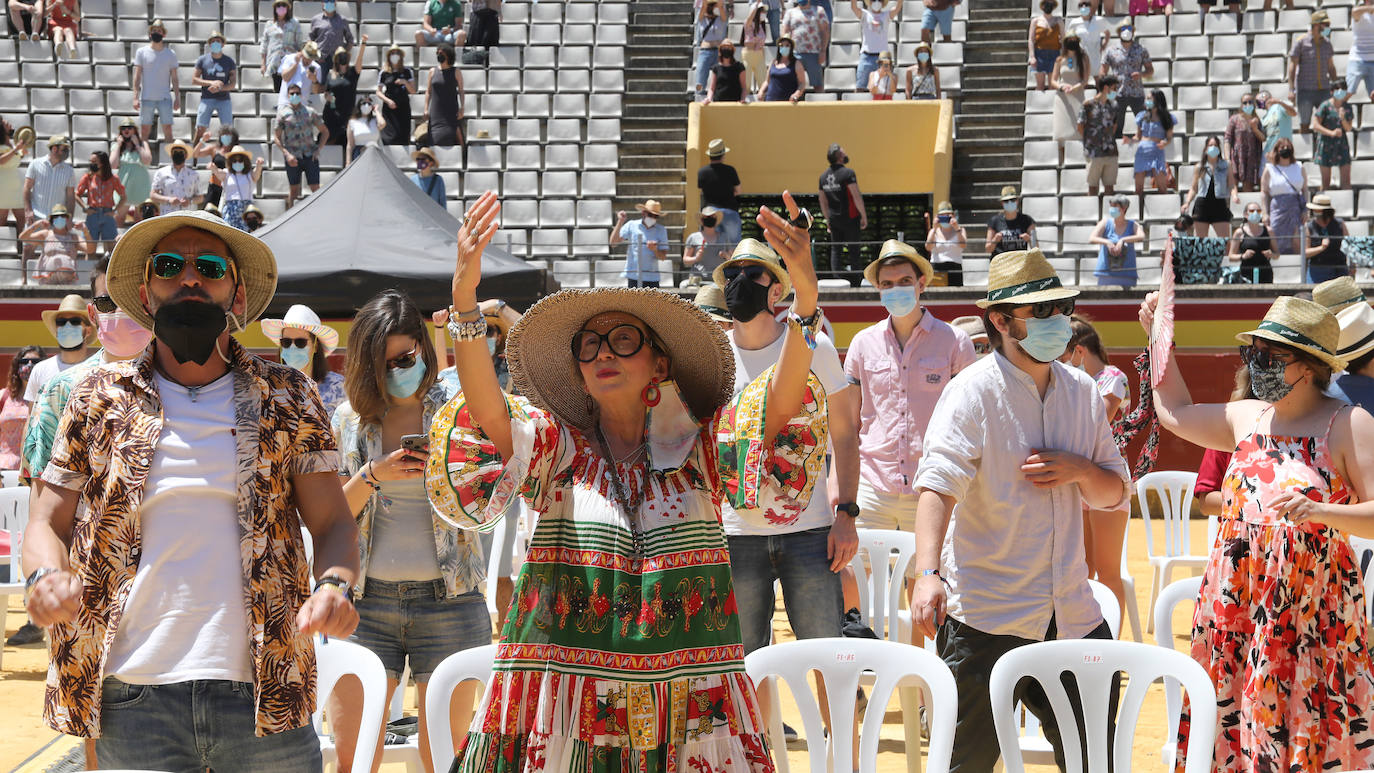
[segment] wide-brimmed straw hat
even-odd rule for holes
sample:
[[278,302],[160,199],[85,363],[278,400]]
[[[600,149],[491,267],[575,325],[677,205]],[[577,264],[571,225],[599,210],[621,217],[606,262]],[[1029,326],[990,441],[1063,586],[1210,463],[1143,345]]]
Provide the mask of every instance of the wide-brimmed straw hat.
[[59,316],[78,316],[84,321],[87,334],[85,340],[89,341],[90,337],[96,332],[89,317],[86,300],[77,294],[70,294],[63,297],[57,308],[41,311],[41,318],[44,325],[56,339],[57,331],[56,321]]
[[680,296],[651,288],[605,288],[597,289],[566,289],[544,298],[528,310],[510,332],[506,347],[511,375],[516,391],[564,422],[584,430],[592,427],[592,405],[577,375],[577,364],[571,352],[571,340],[589,319],[606,312],[621,312],[632,315],[646,324],[661,341],[672,361],[670,374],[689,408],[699,420],[709,416],[730,399],[734,390],[734,357],[723,331],[707,314]]
[[304,44],[301,50],[305,57],[313,61],[320,59],[320,54],[318,44],[314,41],[309,41]]
[[173,150],[180,148],[184,150],[186,154],[186,161],[189,161],[193,152],[194,152],[192,146],[183,140],[178,139],[170,143],[167,147],[168,158],[170,159],[170,155]]
[[251,153],[241,145],[235,145],[226,156],[226,161],[230,161],[236,157],[244,157],[250,165],[253,159]]
[[654,217],[662,217],[661,203],[656,200],[650,199],[642,204],[635,204],[636,209],[643,213],[647,214]]
[[256,237],[229,225],[219,218],[199,210],[183,210],[143,220],[131,227],[117,242],[111,254],[107,275],[108,292],[116,304],[140,325],[150,330],[154,327],[153,317],[145,308],[138,291],[145,282],[148,261],[158,241],[180,228],[195,228],[212,234],[226,243],[239,281],[245,288],[247,310],[238,321],[241,328],[259,318],[274,296],[278,277],[276,260],[270,248]]
[[763,266],[783,288],[782,297],[786,298],[791,291],[791,283],[786,268],[775,251],[767,244],[751,238],[745,238],[737,244],[730,258],[717,266],[713,273],[713,281],[723,288],[729,283],[724,274],[727,267],[749,264],[757,264]]
[[322,323],[318,314],[305,305],[295,304],[290,307],[281,319],[264,319],[259,322],[265,337],[274,342],[279,341],[283,328],[297,328],[307,331],[318,340],[327,356],[337,347],[339,338],[337,330]]
[[888,258],[893,257],[903,258],[913,265],[920,275],[924,276],[928,285],[933,276],[933,266],[910,245],[895,239],[888,239],[881,247],[878,257],[865,268],[863,274],[868,283],[877,288],[878,280],[879,264]]
[[1339,314],[1343,309],[1356,304],[1367,304],[1367,298],[1356,283],[1353,277],[1343,276],[1317,284],[1312,291],[1312,300],[1335,314]]
[[1328,194],[1315,194],[1311,201],[1306,204],[1306,209],[1319,212],[1328,209],[1334,209],[1334,206]]
[[1275,342],[1310,354],[1328,365],[1335,371],[1344,370],[1346,360],[1338,355],[1340,336],[1340,326],[1335,316],[1320,304],[1291,296],[1277,298],[1257,328],[1237,335],[1237,340],[1250,345],[1256,337]]
[[422,157],[426,157],[433,163],[437,164],[438,162],[437,157],[431,149],[427,147],[422,147],[411,153],[411,157],[413,160],[417,160]]
[[1336,315],[1340,330],[1337,355],[1350,362],[1374,350],[1374,308],[1367,303],[1358,303],[1345,308]]
[[713,282],[704,284],[699,288],[694,300],[694,304],[714,320],[718,322],[732,323],[733,319],[730,314],[725,300],[723,288]]
[[987,297],[975,302],[980,309],[1000,304],[1028,304],[1077,297],[1080,291],[1063,287],[1061,280],[1040,249],[1034,248],[1028,250],[1009,251],[998,255],[990,261]]
[[723,139],[717,138],[711,140],[708,145],[707,156],[710,158],[717,158],[722,157],[731,150],[725,144]]
[[167,29],[162,19],[155,19],[150,22],[146,30],[151,33],[154,30],[161,30],[165,36]]

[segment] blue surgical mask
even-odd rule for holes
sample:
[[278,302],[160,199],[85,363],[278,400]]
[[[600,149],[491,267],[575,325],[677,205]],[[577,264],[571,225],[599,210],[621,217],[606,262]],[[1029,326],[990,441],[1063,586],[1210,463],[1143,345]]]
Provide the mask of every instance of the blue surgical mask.
[[291,105],[296,106],[301,103],[301,95],[297,94],[291,94],[288,98]]
[[1038,362],[1049,363],[1063,355],[1072,336],[1072,327],[1069,317],[1059,314],[1055,314],[1045,319],[1028,318],[1023,320],[1026,326],[1027,334],[1025,338],[1018,341],[1019,345],[1027,354]]
[[1220,149],[1217,145],[1207,146],[1206,152],[1207,156],[1211,158],[1217,158],[1220,154]]
[[1017,203],[1014,199],[1010,201],[1003,201],[1003,207],[1004,211],[1009,214],[1017,212]]
[[789,56],[792,50],[790,46],[780,46],[778,50],[781,56]]
[[904,317],[916,309],[917,303],[917,295],[915,286],[899,286],[880,290],[880,300],[885,309],[894,317]]
[[388,393],[393,397],[400,399],[408,398],[415,394],[426,373],[426,366],[424,360],[417,356],[415,364],[408,368],[396,368],[388,369],[386,377],[386,385]]
[[1332,92],[1333,98],[1340,100],[1344,99],[1347,95],[1348,92],[1344,89],[1338,89]]
[[486,340],[488,351],[490,355],[494,355],[496,352],[498,340],[496,336],[488,336]]
[[311,363],[312,357],[309,347],[305,348],[294,347],[282,349],[280,354],[282,362],[290,367],[300,371],[305,372]]
[[1322,28],[1320,33],[1323,38],[1330,38],[1331,34],[1331,28],[1329,27]]
[[1146,98],[1143,103],[1145,110],[1151,110],[1154,106],[1154,102],[1152,98]]
[[84,326],[80,325],[65,325],[57,327],[56,338],[61,348],[69,350],[79,348],[83,343],[86,337],[86,332]]
[[1084,18],[1088,18],[1091,14],[1092,10],[1090,5],[1084,4],[1079,6],[1079,10],[1080,16]]
[[233,171],[237,174],[242,174],[245,170],[245,164],[242,162],[235,162],[232,166]]
[[56,216],[51,219],[52,226],[56,229],[62,229],[66,227],[67,223],[67,218],[62,216]]
[[333,13],[336,8],[336,4],[333,2],[327,2],[323,4],[323,10],[327,13]]
[[212,54],[220,54],[223,49],[223,44],[217,41],[210,44],[209,49]]
[[1113,104],[1117,101],[1118,95],[1116,91],[1109,91],[1106,95],[1106,99],[1109,103],[1113,103]]
[[930,58],[929,54],[923,52],[917,53],[917,58],[919,62],[924,63],[928,62]]
[[1262,213],[1258,211],[1252,211],[1247,214],[1247,218],[1249,222],[1254,223],[1260,223],[1262,219]]
[[220,144],[227,146],[232,144],[234,138],[232,134],[220,134]]
[[1108,214],[1110,218],[1115,219],[1120,217],[1121,211],[1119,207],[1113,206],[1108,207]]
[[1255,108],[1253,103],[1247,103],[1242,105],[1242,111],[1248,115],[1254,112]]

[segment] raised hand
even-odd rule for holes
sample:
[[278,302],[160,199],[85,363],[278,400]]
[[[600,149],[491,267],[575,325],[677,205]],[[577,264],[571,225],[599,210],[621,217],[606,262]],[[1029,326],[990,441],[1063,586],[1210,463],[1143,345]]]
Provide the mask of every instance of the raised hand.
[[500,212],[500,203],[496,192],[487,191],[465,213],[462,224],[457,234],[457,257],[452,287],[455,308],[459,308],[460,301],[466,302],[459,311],[475,306],[476,288],[481,278],[481,254],[493,237],[498,226],[497,219]]
[[796,294],[799,308],[812,308],[818,295],[818,284],[812,257],[809,233],[805,228],[793,225],[789,222],[800,214],[800,210],[789,191],[784,191],[783,198],[788,214],[787,220],[767,206],[761,207],[756,221],[763,230],[765,239],[782,258]]

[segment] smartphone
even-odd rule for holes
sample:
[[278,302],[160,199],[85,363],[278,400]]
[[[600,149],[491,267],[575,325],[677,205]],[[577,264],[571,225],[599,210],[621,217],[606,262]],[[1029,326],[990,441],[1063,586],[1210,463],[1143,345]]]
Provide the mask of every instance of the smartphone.
[[411,451],[415,451],[423,453],[428,453],[428,445],[429,439],[427,434],[408,434],[402,436],[400,442],[402,448]]

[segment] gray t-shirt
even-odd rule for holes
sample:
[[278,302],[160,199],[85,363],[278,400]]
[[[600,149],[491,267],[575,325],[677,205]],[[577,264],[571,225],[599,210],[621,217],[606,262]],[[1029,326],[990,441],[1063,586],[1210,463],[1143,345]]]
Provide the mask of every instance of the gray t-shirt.
[[139,48],[134,55],[133,64],[142,68],[142,77],[140,98],[147,100],[159,100],[171,98],[171,80],[178,63],[176,55],[168,46],[159,51],[148,45]]
[[367,578],[393,582],[424,581],[442,578],[438,562],[430,503],[422,480],[380,481],[382,502],[375,512],[372,528],[371,549],[366,570]]

